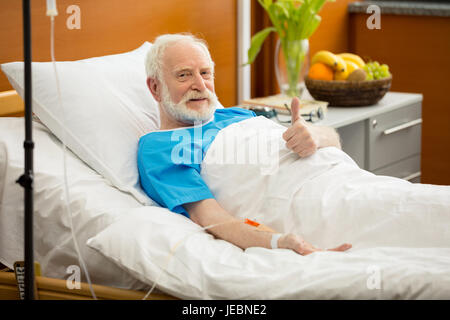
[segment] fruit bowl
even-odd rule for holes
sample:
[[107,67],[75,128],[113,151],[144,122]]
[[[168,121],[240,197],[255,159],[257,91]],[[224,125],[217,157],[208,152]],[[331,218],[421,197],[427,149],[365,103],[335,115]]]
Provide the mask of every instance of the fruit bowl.
[[314,99],[328,102],[330,106],[342,106],[346,107],[351,106],[367,106],[375,104],[389,91],[392,80],[392,75],[386,78],[375,80],[354,81],[338,80],[333,80],[329,81],[312,79],[308,77],[305,78],[305,84],[309,92]]

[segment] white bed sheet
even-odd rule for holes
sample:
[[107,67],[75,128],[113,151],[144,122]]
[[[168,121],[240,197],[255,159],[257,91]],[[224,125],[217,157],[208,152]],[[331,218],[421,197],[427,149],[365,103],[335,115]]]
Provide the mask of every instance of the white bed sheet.
[[[33,120],[34,160],[34,238],[35,260],[40,262],[43,276],[62,279],[68,279],[67,268],[72,265],[80,266],[71,235],[68,215],[64,208],[63,169],[63,156],[61,143],[46,127]],[[67,149],[66,157],[69,186],[70,206],[72,212],[76,238],[93,283],[128,289],[143,289],[145,285],[116,265],[85,245],[86,240],[105,228],[117,218],[124,208],[134,208],[142,206],[134,197],[119,190],[93,170]],[[23,260],[24,224],[23,188],[14,181],[23,174],[24,156],[23,144],[24,136],[24,118],[0,118],[0,262],[12,269],[13,262]],[[82,282],[87,280],[81,268]]]

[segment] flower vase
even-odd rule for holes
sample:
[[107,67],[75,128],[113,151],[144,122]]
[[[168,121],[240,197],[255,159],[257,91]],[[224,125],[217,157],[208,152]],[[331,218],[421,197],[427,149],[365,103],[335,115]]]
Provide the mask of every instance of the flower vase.
[[282,94],[292,97],[301,97],[305,87],[304,79],[308,72],[309,64],[309,43],[308,39],[294,40],[278,39],[275,52],[275,71],[278,84]]

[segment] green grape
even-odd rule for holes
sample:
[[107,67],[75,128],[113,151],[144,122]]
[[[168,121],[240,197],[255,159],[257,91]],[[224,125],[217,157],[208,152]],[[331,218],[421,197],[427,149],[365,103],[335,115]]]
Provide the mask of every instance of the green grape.
[[384,64],[380,65],[378,61],[372,61],[367,63],[364,67],[365,72],[366,70],[367,76],[366,80],[373,80],[382,79],[390,76],[389,67],[387,64]]

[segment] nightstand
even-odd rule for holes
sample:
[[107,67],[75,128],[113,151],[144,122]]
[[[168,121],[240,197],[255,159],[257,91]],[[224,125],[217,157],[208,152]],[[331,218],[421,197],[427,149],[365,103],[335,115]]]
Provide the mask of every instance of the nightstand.
[[[389,92],[376,105],[364,107],[328,107],[328,111],[324,118],[314,124],[334,127],[340,135],[343,150],[354,159],[359,166],[378,175],[386,175],[398,177],[415,183],[420,182],[421,133],[422,95],[418,94]],[[288,120],[291,116],[279,115],[279,120]],[[291,124],[282,124],[288,126]]]

